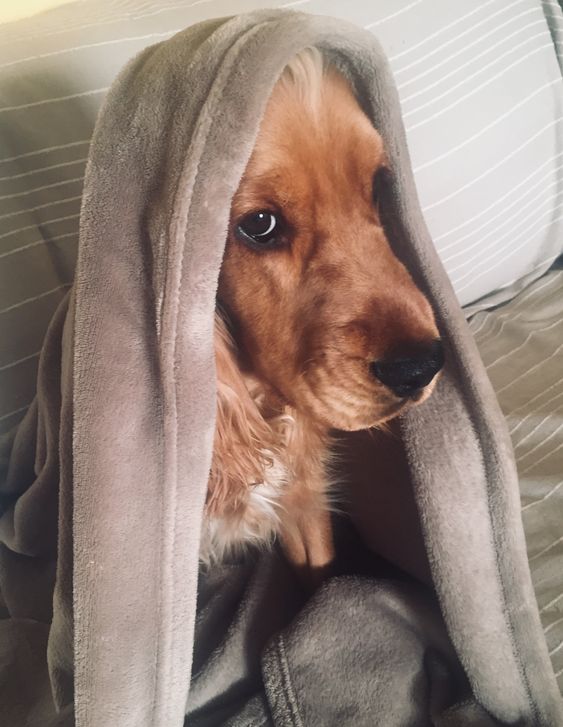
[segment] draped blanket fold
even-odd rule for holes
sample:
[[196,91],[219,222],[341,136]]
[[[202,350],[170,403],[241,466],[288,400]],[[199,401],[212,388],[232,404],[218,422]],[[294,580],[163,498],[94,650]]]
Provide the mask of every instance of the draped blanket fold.
[[[415,191],[396,90],[385,58],[373,35],[341,21],[289,11],[264,11],[201,23],[141,52],[120,74],[106,98],[91,144],[82,204],[79,253],[74,286],[51,323],[41,357],[36,400],[14,436],[2,443],[2,514],[0,518],[0,588],[4,603],[1,644],[2,708],[10,726],[76,724],[80,727],[172,727],[186,723],[251,725],[262,708],[272,724],[462,724],[563,725],[563,709],[543,638],[526,557],[515,468],[507,429],[460,308],[425,227]],[[393,174],[388,228],[391,241],[432,303],[447,350],[447,367],[431,399],[401,419],[401,441],[351,435],[345,442],[351,516],[368,547],[413,579],[414,586],[361,575],[337,578],[295,611],[291,625],[272,617],[272,570],[280,566],[272,555],[257,560],[253,577],[232,565],[225,578],[240,595],[230,614],[205,622],[212,612],[201,601],[196,630],[199,537],[213,442],[215,407],[213,324],[216,290],[232,198],[249,158],[268,96],[287,61],[307,46],[317,46],[348,77],[387,147]],[[266,617],[272,622],[260,654],[262,686],[239,711],[226,709],[219,723],[204,716],[222,668],[232,694],[237,685],[236,628],[255,634]],[[191,679],[192,654],[211,638],[212,625],[226,628]],[[335,607],[355,628],[339,633]],[[330,693],[347,705],[327,712]]]

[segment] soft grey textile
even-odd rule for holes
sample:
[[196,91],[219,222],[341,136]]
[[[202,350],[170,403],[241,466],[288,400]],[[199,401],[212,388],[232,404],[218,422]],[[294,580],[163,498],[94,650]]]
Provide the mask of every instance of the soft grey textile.
[[[29,725],[29,727],[54,727],[59,724],[65,726],[65,714],[57,716],[52,697],[47,671],[47,665],[44,657],[48,636],[49,628],[47,624],[25,619],[0,620],[0,701],[3,724],[10,725]],[[66,723],[67,725],[69,709],[67,707]]]
[[[391,568],[382,564],[368,573],[331,578],[305,606],[294,577],[276,552],[261,556],[255,564],[231,564],[202,585],[196,634],[201,645],[196,652],[188,725],[207,727],[222,724],[243,727],[254,725],[308,725],[370,727],[446,725],[483,727],[497,724],[472,697],[428,587],[397,577]],[[265,647],[267,632],[274,633],[284,626]],[[257,610],[261,629],[255,629]]]
[[[348,75],[386,143],[395,178],[387,208],[390,238],[435,307],[447,351],[447,366],[432,398],[402,420],[400,440],[345,438],[343,460],[354,464],[361,478],[349,467],[350,506],[360,531],[371,544],[377,532],[388,560],[427,575],[440,607],[434,618],[443,623],[478,704],[500,723],[553,726],[563,722],[562,705],[545,645],[527,564],[513,457],[505,424],[455,295],[430,240],[417,201],[396,92],[383,53],[371,34],[341,22],[302,14],[265,12],[197,25],[162,44],[146,49],[124,70],[109,93],[94,134],[85,181],[75,286],[53,320],[41,357],[37,401],[26,416],[13,443],[3,490],[8,505],[0,521],[0,584],[11,620],[23,617],[47,621],[55,556],[56,571],[47,657],[56,705],[67,710],[73,699],[78,727],[171,727],[182,724],[189,696],[198,571],[198,544],[214,431],[215,399],[213,331],[216,286],[232,197],[249,156],[268,94],[285,63],[302,47],[317,45]],[[408,466],[392,462],[387,471],[406,475],[377,512],[369,509],[373,490],[391,486],[380,478],[384,457],[401,456],[403,446]],[[423,606],[404,591],[399,598],[411,615]],[[399,652],[412,631],[395,623]],[[420,642],[433,645],[431,630],[422,626]],[[373,620],[374,638],[383,644],[377,618]],[[405,528],[391,528],[390,509]],[[359,513],[374,515],[360,523]]]
[[[563,117],[563,83],[557,59],[561,58],[563,15],[555,0],[341,0],[269,0],[268,6],[291,4],[314,13],[336,15],[368,29],[379,38],[396,78],[416,181],[426,222],[462,305],[491,294],[506,301],[546,269],[563,248]],[[80,0],[37,16],[0,27],[0,365],[0,433],[18,424],[34,395],[38,355],[49,320],[72,281],[76,255],[81,194],[87,155],[95,118],[108,89],[121,67],[141,49],[201,20],[261,8],[263,0]],[[479,308],[490,304],[489,298],[478,302]]]
[[520,483],[523,520],[533,581],[549,650],[561,690],[563,690],[563,259],[558,266],[510,302],[499,308],[474,315],[470,325],[507,422],[515,451]]
[[462,687],[464,680],[438,618],[435,604],[419,589],[396,583],[376,584],[370,579],[350,577],[330,580],[303,610],[295,625],[275,638],[266,651],[263,661],[263,670],[269,706],[276,725],[320,725],[334,727],[345,724],[357,727],[386,727],[390,725],[417,727],[455,725],[492,726],[498,723],[471,699]]

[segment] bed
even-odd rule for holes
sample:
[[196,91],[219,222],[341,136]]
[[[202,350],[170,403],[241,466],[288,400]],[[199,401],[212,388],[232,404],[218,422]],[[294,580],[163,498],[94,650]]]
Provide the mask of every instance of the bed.
[[[522,512],[533,579],[546,639],[559,685],[563,692],[563,279],[563,241],[561,185],[563,181],[563,84],[561,76],[563,17],[559,4],[550,0],[502,0],[413,2],[382,0],[370,8],[358,0],[345,5],[327,0],[268,3],[340,16],[373,30],[386,48],[398,84],[418,190],[426,220],[462,304],[511,431],[521,482]],[[8,438],[33,399],[38,354],[47,325],[71,282],[75,263],[82,180],[94,121],[106,90],[123,64],[139,50],[199,20],[233,12],[233,3],[208,0],[179,2],[83,0],[0,28],[0,339],[0,434]],[[258,8],[260,2],[238,0],[236,12]]]
[[563,689],[563,527],[563,265],[558,264],[509,302],[492,310],[479,312],[472,317],[471,324],[479,349],[509,425],[519,473],[523,519],[533,580],[549,650],[559,685]]

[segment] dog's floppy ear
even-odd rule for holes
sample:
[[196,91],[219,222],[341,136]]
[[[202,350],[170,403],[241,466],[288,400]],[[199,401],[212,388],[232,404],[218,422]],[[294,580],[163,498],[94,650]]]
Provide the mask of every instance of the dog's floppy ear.
[[235,510],[239,499],[251,485],[263,482],[266,468],[271,464],[276,448],[274,433],[261,414],[246,385],[237,362],[235,347],[224,320],[220,314],[216,312],[214,339],[217,382],[217,406],[214,448],[208,490],[207,508],[210,513],[219,505],[224,505],[227,500]]

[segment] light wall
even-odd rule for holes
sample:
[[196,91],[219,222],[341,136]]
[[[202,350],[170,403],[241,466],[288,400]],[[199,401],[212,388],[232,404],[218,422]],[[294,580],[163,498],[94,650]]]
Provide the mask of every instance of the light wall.
[[0,0],[0,23],[16,20],[30,16],[42,11],[65,4],[71,0]]

